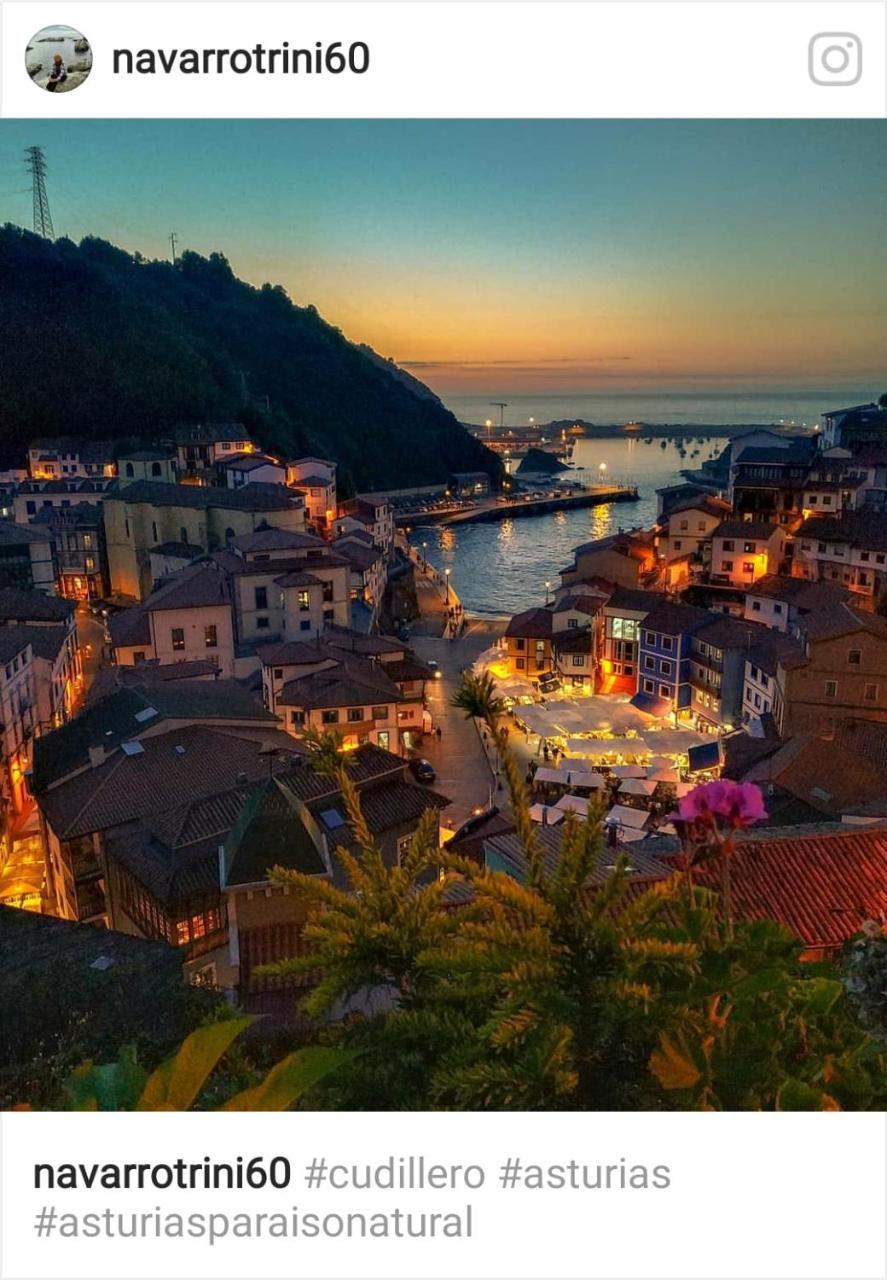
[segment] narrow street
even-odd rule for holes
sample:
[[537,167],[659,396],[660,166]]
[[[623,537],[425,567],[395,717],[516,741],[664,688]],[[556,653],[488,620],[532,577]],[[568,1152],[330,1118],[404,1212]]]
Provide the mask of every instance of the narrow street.
[[462,668],[470,668],[478,656],[493,643],[504,625],[497,622],[469,622],[465,634],[457,640],[450,641],[435,637],[416,635],[411,643],[420,659],[437,661],[442,676],[428,684],[428,702],[435,726],[441,727],[441,738],[429,737],[423,745],[422,753],[432,764],[437,774],[435,789],[452,799],[451,805],[442,815],[446,827],[457,828],[476,808],[502,802],[494,774],[489,764],[477,729],[473,721],[465,718],[464,713],[449,704],[460,682]]

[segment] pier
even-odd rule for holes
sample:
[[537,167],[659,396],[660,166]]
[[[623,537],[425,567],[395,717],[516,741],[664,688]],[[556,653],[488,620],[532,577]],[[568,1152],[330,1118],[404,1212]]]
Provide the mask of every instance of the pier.
[[419,524],[424,525],[432,524],[445,526],[493,522],[501,520],[541,515],[559,511],[584,508],[615,502],[629,502],[639,500],[637,486],[609,485],[595,485],[565,493],[558,497],[548,496],[539,498],[511,496],[504,500],[501,496],[477,500],[473,506],[457,510],[410,512],[397,512],[396,525],[403,527]]

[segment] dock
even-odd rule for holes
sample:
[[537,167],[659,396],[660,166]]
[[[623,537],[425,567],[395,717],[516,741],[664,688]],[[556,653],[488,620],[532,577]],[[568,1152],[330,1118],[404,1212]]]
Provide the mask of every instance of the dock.
[[447,526],[489,522],[542,515],[560,511],[585,508],[617,502],[636,502],[639,496],[637,486],[597,485],[563,494],[559,497],[545,497],[537,499],[521,499],[518,495],[503,502],[495,497],[478,500],[474,506],[464,509],[397,513],[396,524],[401,527],[416,525],[438,525]]

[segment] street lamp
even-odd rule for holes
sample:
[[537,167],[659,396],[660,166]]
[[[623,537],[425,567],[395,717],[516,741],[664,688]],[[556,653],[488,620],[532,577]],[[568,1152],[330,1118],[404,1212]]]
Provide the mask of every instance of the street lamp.
[[599,472],[602,479],[605,474],[607,469],[607,465],[605,462],[601,462],[599,466]]
[[446,594],[446,604],[449,605],[450,593],[450,577],[451,569],[446,567],[445,572]]
[[427,541],[423,541],[421,545],[423,550],[423,568],[426,573],[428,568],[427,555]]
[[545,584],[546,592],[546,596],[545,601],[546,607],[549,603],[550,586],[551,587],[550,581],[546,581]]

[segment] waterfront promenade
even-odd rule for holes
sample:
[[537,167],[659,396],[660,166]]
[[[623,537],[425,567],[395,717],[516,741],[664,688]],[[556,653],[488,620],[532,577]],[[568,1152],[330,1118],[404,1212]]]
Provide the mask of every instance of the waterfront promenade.
[[[558,497],[544,496],[539,498],[517,495],[504,499],[502,495],[477,500],[472,507],[455,510],[412,512],[397,512],[396,523],[401,527],[419,523],[426,525],[457,525],[486,523],[507,519],[521,518],[590,507],[617,502],[631,502],[639,499],[638,488],[634,485],[606,484],[574,489]],[[556,483],[555,477],[548,483]]]

